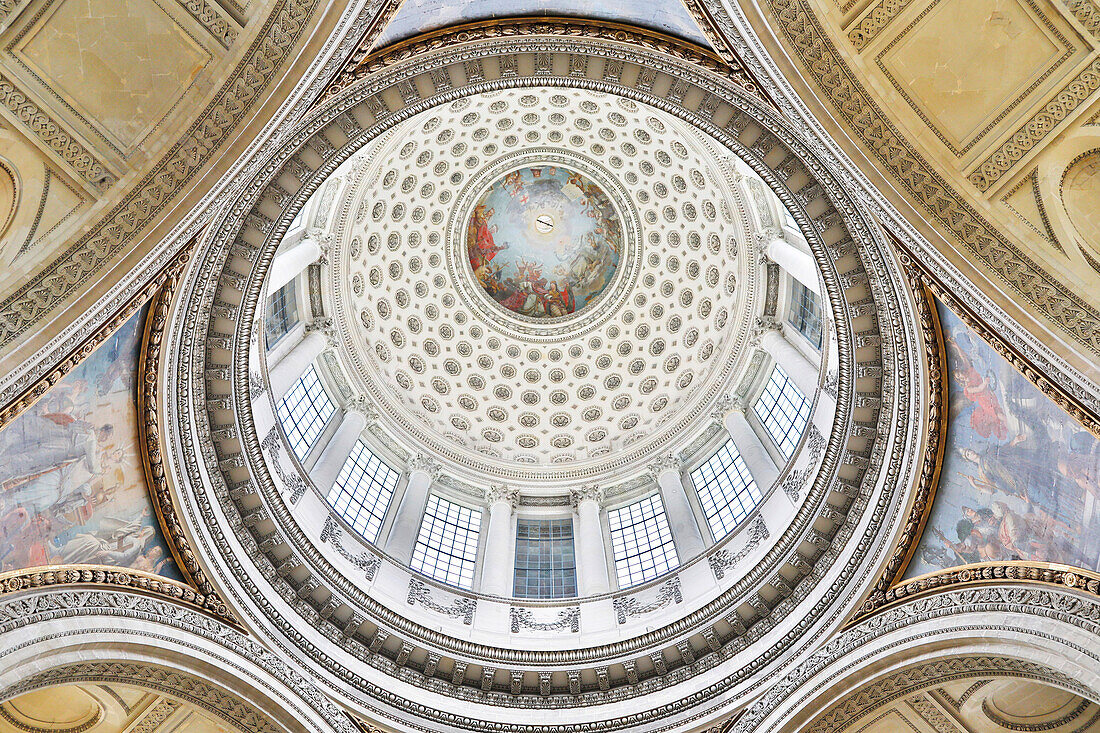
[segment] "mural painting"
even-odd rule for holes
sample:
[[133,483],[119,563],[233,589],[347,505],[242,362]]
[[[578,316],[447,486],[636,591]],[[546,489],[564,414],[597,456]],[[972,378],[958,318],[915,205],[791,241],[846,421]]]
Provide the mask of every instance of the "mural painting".
[[632,23],[656,31],[676,36],[709,48],[709,44],[680,0],[651,0],[644,2],[629,0],[556,0],[551,5],[544,0],[480,0],[473,2],[454,0],[405,0],[374,46],[377,49],[420,33],[438,29],[452,24],[522,16],[571,16]]
[[147,490],[141,460],[137,419],[137,370],[145,311],[140,310],[87,359],[0,432],[0,570],[7,571],[56,564],[99,564],[120,566],[180,578],[160,531]]
[[623,248],[623,232],[620,217],[601,188],[581,174],[562,167],[536,166],[512,171],[486,189],[478,199],[467,226],[467,254],[474,274],[483,290],[502,307],[519,314],[540,319],[565,316],[577,312],[598,298],[613,280]]
[[907,573],[910,577],[967,563],[1010,560],[1069,564],[1100,571],[1100,443],[1002,358],[952,312],[939,305],[947,353],[949,396],[947,444],[938,488],[926,529]]

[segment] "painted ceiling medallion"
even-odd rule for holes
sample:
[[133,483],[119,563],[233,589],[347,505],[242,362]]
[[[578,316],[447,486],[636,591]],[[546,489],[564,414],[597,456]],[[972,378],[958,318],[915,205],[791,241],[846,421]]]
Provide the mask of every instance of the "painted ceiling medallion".
[[482,290],[502,307],[514,313],[538,319],[561,318],[586,309],[607,290],[618,268],[624,245],[623,226],[617,211],[601,187],[579,172],[556,165],[532,165],[511,171],[491,184],[480,196],[467,223],[466,248],[471,268]]

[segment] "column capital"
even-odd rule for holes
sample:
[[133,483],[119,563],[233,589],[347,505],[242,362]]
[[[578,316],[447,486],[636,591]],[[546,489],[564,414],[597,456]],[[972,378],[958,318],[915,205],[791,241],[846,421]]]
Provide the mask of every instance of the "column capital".
[[347,412],[354,412],[358,413],[364,417],[367,425],[371,425],[378,419],[379,415],[365,395],[360,393],[353,396],[344,406]]
[[773,316],[762,316],[756,318],[751,330],[750,337],[751,342],[758,343],[767,333],[782,330],[782,325],[780,321]]
[[742,399],[734,395],[729,394],[725,394],[717,400],[711,413],[712,419],[722,423],[731,412],[744,413],[746,409],[746,405]]
[[499,484],[495,484],[485,491],[485,497],[487,502],[490,506],[499,502],[503,502],[509,504],[513,512],[519,504],[519,490],[515,487]]
[[601,487],[594,485],[589,485],[578,488],[570,489],[570,503],[575,510],[582,501],[593,501],[600,505],[604,498],[604,492]]
[[428,456],[421,454],[416,454],[407,462],[406,466],[408,473],[419,472],[427,474],[433,481],[438,478],[441,468],[438,462]]
[[648,470],[655,480],[659,482],[660,476],[666,472],[672,471],[679,475],[682,465],[682,461],[677,457],[671,454],[667,454],[651,462],[647,467]]

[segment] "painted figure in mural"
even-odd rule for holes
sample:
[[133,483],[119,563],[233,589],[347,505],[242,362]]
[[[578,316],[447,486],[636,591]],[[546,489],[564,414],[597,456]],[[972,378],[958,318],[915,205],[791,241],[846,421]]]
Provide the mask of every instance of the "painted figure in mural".
[[537,166],[511,171],[483,192],[467,224],[467,255],[476,279],[486,293],[507,310],[532,318],[554,318],[572,314],[594,300],[611,282],[618,266],[623,234],[619,216],[602,190],[581,174],[558,166]]
[[9,570],[54,564],[103,564],[124,566],[178,577],[156,525],[137,448],[136,369],[143,312],[139,312],[98,350],[0,433],[0,569]]
[[950,312],[941,306],[949,369],[949,442],[928,527],[909,570],[910,576],[970,562],[1015,560],[1064,563],[1100,570],[1100,442],[1060,409]]

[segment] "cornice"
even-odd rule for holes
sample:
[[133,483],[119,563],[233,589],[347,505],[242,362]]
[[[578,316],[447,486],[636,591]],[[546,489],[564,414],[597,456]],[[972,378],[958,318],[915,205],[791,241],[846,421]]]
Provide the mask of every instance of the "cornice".
[[[622,83],[622,46],[569,35],[528,39],[506,35],[489,51],[474,43],[439,50],[408,62],[414,69],[388,65],[336,95],[287,136],[287,147],[264,164],[263,174],[244,184],[240,200],[215,227],[200,269],[192,268],[178,321],[189,329],[205,329],[212,316],[239,324],[232,338],[237,354],[246,347],[264,271],[292,213],[338,165],[367,140],[421,110],[471,93],[524,85],[583,85],[658,106],[702,127],[754,165],[795,214],[823,268],[826,286],[836,301],[840,365],[837,387],[841,425],[823,453],[824,471],[806,493],[805,506],[747,583],[697,617],[659,631],[673,643],[703,628],[695,625],[746,602],[755,610],[752,619],[737,618],[736,634],[679,666],[662,664],[657,676],[639,680],[637,694],[667,689],[736,656],[786,622],[785,638],[811,645],[840,620],[835,607],[855,603],[849,585],[867,574],[847,549],[858,520],[876,528],[861,546],[866,553],[890,552],[882,526],[899,521],[897,493],[863,487],[867,470],[891,487],[908,486],[914,469],[902,456],[916,450],[912,405],[920,368],[911,344],[918,336],[898,296],[899,276],[884,258],[885,248],[842,189],[829,185],[830,171],[758,100],[724,78],[645,50],[632,50],[628,62],[639,86]],[[449,692],[433,664],[431,677],[381,651],[391,632],[367,634],[366,618],[338,627],[325,621],[357,591],[328,577],[319,553],[287,557],[283,548],[301,548],[301,542],[287,540],[286,501],[269,475],[252,430],[249,404],[232,396],[247,394],[247,359],[226,364],[224,351],[209,358],[200,341],[180,335],[180,348],[169,361],[177,369],[171,406],[175,459],[192,479],[209,470],[213,485],[182,490],[187,512],[220,579],[255,624],[275,630],[270,641],[290,654],[307,655],[367,697],[395,698],[373,682],[379,670],[432,691],[466,701],[514,707],[519,703],[505,691],[465,683],[461,673]],[[467,83],[430,74],[441,68],[462,69],[464,61],[527,52],[585,55],[601,60],[588,66],[595,75],[610,60],[611,76],[583,80],[550,75]],[[695,690],[660,713],[660,717],[699,709],[712,716],[724,705],[717,698],[736,684],[752,691],[765,683],[764,666],[782,664],[785,641],[762,651],[755,665],[731,672],[728,679]],[[880,389],[872,394],[854,390],[853,343],[863,346],[860,363],[879,346],[889,357]],[[581,691],[579,681],[572,700],[555,692],[547,708],[595,705],[636,693],[626,689]],[[364,662],[358,674],[333,666],[327,639]],[[245,520],[237,501],[256,496],[275,525]],[[397,702],[413,719],[442,720],[440,712],[405,699]],[[262,598],[269,582],[296,613],[288,618]],[[231,418],[241,427],[239,440],[214,439],[211,429]],[[468,716],[447,715],[448,725],[480,731],[486,723]],[[810,531],[818,509],[828,499],[829,532]],[[839,435],[849,435],[853,410],[861,417],[858,439],[844,447]],[[813,592],[817,605],[795,621],[791,614]],[[816,581],[839,561],[835,582],[823,591]],[[296,632],[299,616],[315,623],[317,634]],[[854,332],[848,316],[874,314]],[[613,729],[630,723],[619,719],[600,721],[599,728]],[[224,557],[230,544],[242,546],[245,556]],[[828,477],[843,464],[846,478],[833,483]],[[813,557],[801,555],[802,539],[814,546]],[[324,587],[332,590],[333,599],[318,602]],[[405,94],[382,94],[402,84]],[[762,595],[753,589],[775,580]],[[208,395],[218,400],[218,407],[204,404]],[[526,701],[543,699],[521,691]]]

